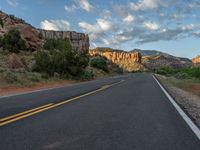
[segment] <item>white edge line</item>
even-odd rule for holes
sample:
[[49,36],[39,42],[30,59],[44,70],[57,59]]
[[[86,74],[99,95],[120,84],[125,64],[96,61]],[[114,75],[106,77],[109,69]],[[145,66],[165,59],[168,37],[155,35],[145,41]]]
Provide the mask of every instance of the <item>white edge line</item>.
[[160,87],[170,101],[181,116],[192,130],[198,138],[200,141],[200,131],[199,129],[187,115],[175,101],[170,95],[164,88],[156,78],[153,74],[153,77]]

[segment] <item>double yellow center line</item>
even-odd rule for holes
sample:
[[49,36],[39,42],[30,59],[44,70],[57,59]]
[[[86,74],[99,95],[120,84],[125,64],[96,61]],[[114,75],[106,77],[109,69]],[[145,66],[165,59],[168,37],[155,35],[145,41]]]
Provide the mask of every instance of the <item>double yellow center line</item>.
[[39,113],[53,108],[70,102],[87,96],[98,92],[106,89],[110,87],[120,83],[124,81],[125,80],[120,80],[122,81],[113,84],[107,85],[104,86],[98,89],[84,94],[67,100],[54,104],[55,103],[51,103],[32,109],[16,114],[0,119],[0,126],[4,126],[5,125],[22,119]]

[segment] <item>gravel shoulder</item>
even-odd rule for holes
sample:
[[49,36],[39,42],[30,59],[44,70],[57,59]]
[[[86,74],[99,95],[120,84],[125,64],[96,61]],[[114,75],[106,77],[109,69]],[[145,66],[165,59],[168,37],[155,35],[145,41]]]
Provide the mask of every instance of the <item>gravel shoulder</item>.
[[[188,113],[192,120],[194,120],[196,124],[200,127],[200,96],[197,96],[199,95],[193,93],[189,90],[186,91],[186,88],[182,89],[177,85],[171,84],[168,81],[167,83],[166,77],[158,76],[157,76],[168,91],[174,98],[176,101],[182,108],[186,113]],[[199,92],[200,94],[200,91]]]

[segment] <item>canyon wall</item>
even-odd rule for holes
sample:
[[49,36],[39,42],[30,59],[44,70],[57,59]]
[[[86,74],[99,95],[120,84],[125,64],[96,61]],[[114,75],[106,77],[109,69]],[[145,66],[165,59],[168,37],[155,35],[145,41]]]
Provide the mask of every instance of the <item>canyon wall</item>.
[[81,33],[78,33],[74,31],[50,31],[38,29],[40,37],[43,39],[68,39],[70,41],[71,45],[74,50],[79,51],[88,50],[89,48],[89,36],[85,34]]

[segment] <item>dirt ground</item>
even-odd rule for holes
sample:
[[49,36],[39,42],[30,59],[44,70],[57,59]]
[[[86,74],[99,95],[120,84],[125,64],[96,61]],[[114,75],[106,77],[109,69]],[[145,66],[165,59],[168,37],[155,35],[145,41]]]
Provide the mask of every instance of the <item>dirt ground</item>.
[[7,95],[20,93],[33,91],[38,90],[46,89],[49,88],[53,88],[66,86],[71,85],[75,83],[76,83],[78,82],[67,80],[63,80],[65,81],[61,81],[57,82],[59,81],[43,82],[38,83],[34,86],[30,87],[23,87],[13,86],[9,86],[4,88],[0,88],[0,96],[4,96]]

